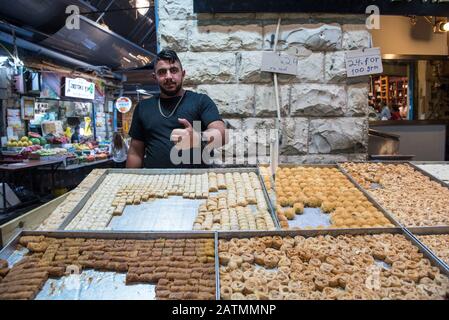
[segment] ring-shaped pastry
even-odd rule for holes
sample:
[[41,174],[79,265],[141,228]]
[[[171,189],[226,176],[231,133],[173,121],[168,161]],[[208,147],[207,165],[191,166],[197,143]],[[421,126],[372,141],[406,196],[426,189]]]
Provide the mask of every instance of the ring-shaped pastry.
[[264,277],[267,281],[268,282],[274,280],[276,277],[276,273],[272,272],[265,272]]
[[279,281],[282,285],[287,285],[290,280],[289,276],[285,274],[281,273],[277,273],[275,279]]
[[337,299],[339,294],[338,292],[339,291],[335,289],[330,287],[325,287],[322,292],[324,299],[332,300],[336,300]]
[[231,295],[231,300],[244,300],[245,298],[245,296],[240,292],[236,292]]
[[265,253],[261,252],[255,252],[254,255],[254,262],[259,265],[264,265]]
[[264,252],[264,253],[268,255],[269,254],[275,255],[279,255],[280,254],[279,250],[278,250],[271,248],[266,248]]
[[285,257],[281,257],[279,260],[278,265],[280,267],[289,267],[291,264],[291,260],[289,258]]
[[230,300],[233,293],[233,290],[228,286],[224,286],[222,285],[220,289],[220,295],[221,299],[226,300]]
[[278,236],[273,236],[272,247],[273,248],[277,250],[279,250],[281,247],[283,243],[282,237]]
[[300,300],[302,299],[300,295],[296,293],[289,293],[284,296],[284,300]]
[[281,294],[285,296],[286,295],[290,293],[290,290],[288,286],[286,285],[281,285],[278,290]]
[[399,270],[403,271],[407,269],[407,264],[405,262],[401,261],[395,261],[394,263],[393,261],[392,267]]
[[419,280],[419,274],[417,270],[415,269],[408,269],[404,271],[404,277],[407,279],[409,279],[414,282],[418,282]]
[[289,290],[292,292],[298,292],[301,288],[300,282],[299,281],[291,280],[290,280],[287,286],[288,286]]
[[245,272],[247,271],[251,271],[254,270],[255,266],[252,264],[245,262],[240,266],[240,269]]
[[302,263],[298,262],[292,262],[290,266],[289,267],[292,272],[300,272],[304,269],[304,265]]
[[259,241],[255,244],[254,243],[253,249],[252,247],[254,253],[255,252],[264,252],[266,248],[267,248],[265,244]]
[[318,290],[322,291],[324,288],[329,286],[329,277],[322,275],[318,275],[320,276],[315,277],[314,281],[315,285]]
[[265,277],[266,271],[264,269],[258,268],[253,271],[253,276],[257,278],[261,278]]
[[272,280],[267,283],[267,287],[269,291],[274,290],[278,290],[281,284],[278,280]]
[[239,267],[238,263],[234,260],[230,260],[227,266],[230,270],[235,270],[239,268]]
[[240,281],[233,281],[231,285],[231,288],[234,293],[237,292],[242,292],[244,288],[244,283]]
[[321,263],[321,260],[316,258],[313,258],[309,260],[309,265],[316,267],[320,267]]
[[[256,297],[257,295],[258,300],[269,300],[268,290],[267,292],[267,290],[260,290],[260,288],[258,288],[255,292]],[[266,289],[266,287],[264,288]]]
[[300,271],[292,271],[289,275],[290,279],[294,281],[299,281],[301,277],[301,275]]
[[394,276],[395,276],[399,278],[402,278],[404,275],[403,271],[402,271],[398,269],[392,269],[390,270],[393,277]]
[[243,262],[246,262],[252,264],[254,261],[254,255],[250,253],[247,252],[243,254],[242,255],[241,257]]
[[220,252],[219,255],[219,260],[220,264],[226,266],[229,262],[232,256],[229,252]]
[[256,290],[258,286],[257,281],[254,279],[249,279],[244,282],[244,286],[243,293],[246,294],[251,294],[255,293]]
[[240,248],[235,246],[230,246],[228,252],[232,255],[240,255]]
[[231,276],[234,281],[242,281],[243,279],[243,271],[239,269],[235,270],[234,269],[231,273]]
[[393,275],[389,278],[390,280],[391,287],[399,287],[401,286],[401,282],[400,278],[394,275]]
[[267,254],[264,258],[264,266],[267,268],[272,269],[277,267],[278,266],[279,258],[275,255],[271,254]]
[[254,274],[253,270],[247,270],[243,272],[243,280],[245,281],[253,277],[254,275]]
[[271,290],[269,293],[269,300],[282,300],[284,299],[284,295],[277,290]]
[[333,265],[329,264],[325,262],[320,265],[320,271],[321,271],[328,274],[332,272],[334,268]]
[[282,266],[278,268],[278,272],[287,276],[289,276],[292,271],[290,267],[284,266]]

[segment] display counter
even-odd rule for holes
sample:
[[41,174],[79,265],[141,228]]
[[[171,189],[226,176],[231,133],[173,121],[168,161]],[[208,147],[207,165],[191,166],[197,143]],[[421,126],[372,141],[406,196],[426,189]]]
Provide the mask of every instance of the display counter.
[[[272,180],[267,168],[157,169],[111,169],[94,171],[69,195],[27,215],[40,223],[27,224],[24,231],[16,223],[8,228],[18,232],[0,253],[0,299],[149,299],[295,300],[348,299],[360,300],[381,299],[448,299],[449,271],[446,249],[449,245],[449,221],[443,211],[449,198],[447,185],[410,163],[359,162],[330,165],[281,165]],[[78,268],[78,287],[68,286],[73,276],[66,273],[74,267]],[[408,191],[402,202],[389,201],[400,190]],[[434,207],[429,213],[423,196],[431,196]],[[382,271],[382,282],[378,282],[372,275]],[[418,187],[423,194],[419,197],[415,193]],[[366,275],[367,268],[373,271]]]

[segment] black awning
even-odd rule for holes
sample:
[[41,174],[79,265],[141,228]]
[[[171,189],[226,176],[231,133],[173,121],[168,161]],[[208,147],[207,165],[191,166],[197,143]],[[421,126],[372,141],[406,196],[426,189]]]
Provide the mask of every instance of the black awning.
[[53,35],[41,42],[40,44],[50,48],[55,49],[64,53],[95,65],[104,65],[116,70],[142,67],[150,64],[153,59],[154,54],[133,43],[96,23],[82,16],[80,18],[80,26],[79,30],[68,30],[65,26]]

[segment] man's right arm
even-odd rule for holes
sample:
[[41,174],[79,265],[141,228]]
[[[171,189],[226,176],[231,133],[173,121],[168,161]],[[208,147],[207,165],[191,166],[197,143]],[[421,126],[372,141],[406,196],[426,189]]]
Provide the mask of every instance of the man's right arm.
[[144,141],[137,140],[135,139],[131,139],[130,147],[129,147],[127,160],[126,167],[127,168],[142,168],[143,166],[143,161],[144,157],[145,147]]

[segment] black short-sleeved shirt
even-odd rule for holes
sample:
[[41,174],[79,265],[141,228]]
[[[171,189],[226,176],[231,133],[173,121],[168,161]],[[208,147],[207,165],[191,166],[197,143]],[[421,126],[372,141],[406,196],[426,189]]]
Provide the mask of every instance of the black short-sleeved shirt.
[[[221,119],[218,109],[214,102],[207,95],[197,93],[187,90],[182,100],[173,115],[168,118],[163,117],[160,112],[158,105],[159,95],[142,101],[136,107],[133,116],[129,135],[134,139],[145,142],[145,147],[144,168],[169,168],[182,167],[187,168],[208,167],[202,160],[200,164],[193,164],[193,150],[185,151],[189,153],[190,164],[174,164],[170,158],[170,153],[175,144],[170,139],[171,133],[175,128],[184,129],[183,125],[179,123],[178,118],[182,118],[187,119],[193,126],[193,121],[201,121],[201,131],[205,131],[210,123]],[[180,96],[166,99],[161,98],[161,108],[164,115],[169,116],[181,98]],[[181,156],[181,151],[178,151],[178,155]],[[201,150],[196,149],[196,152],[201,152]]]

